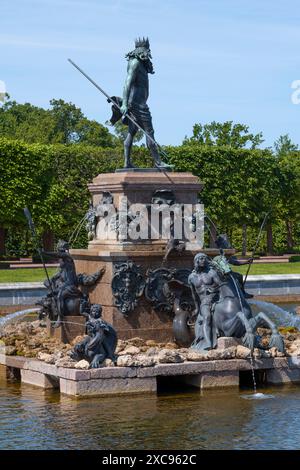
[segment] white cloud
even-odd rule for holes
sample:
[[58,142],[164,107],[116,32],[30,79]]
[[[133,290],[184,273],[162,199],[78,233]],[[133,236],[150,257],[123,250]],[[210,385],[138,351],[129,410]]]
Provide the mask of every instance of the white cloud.
[[4,81],[0,80],[0,102],[4,102],[6,91],[6,86]]

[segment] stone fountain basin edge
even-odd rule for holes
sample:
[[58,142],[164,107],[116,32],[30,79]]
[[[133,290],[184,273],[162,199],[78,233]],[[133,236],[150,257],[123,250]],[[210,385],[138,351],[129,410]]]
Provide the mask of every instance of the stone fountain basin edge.
[[[59,367],[34,359],[0,354],[0,373],[1,377],[13,376],[21,380],[22,384],[37,386],[46,389],[59,389],[61,394],[77,397],[85,397],[119,395],[139,393],[156,393],[159,377],[173,376],[186,384],[203,389],[211,389],[223,387],[238,387],[240,371],[251,371],[250,359],[233,359],[197,362],[187,362],[171,364],[161,364],[149,367],[109,367],[87,370],[81,370]],[[263,358],[254,360],[254,369],[264,371],[266,375],[266,383],[279,385],[291,383],[300,384],[300,356],[293,357]]]

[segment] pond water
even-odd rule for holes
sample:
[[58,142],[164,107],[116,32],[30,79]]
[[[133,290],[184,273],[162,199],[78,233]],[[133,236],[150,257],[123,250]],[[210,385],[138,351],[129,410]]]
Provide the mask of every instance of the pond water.
[[200,392],[196,390],[170,394],[166,392],[158,396],[143,396],[98,398],[78,400],[62,396],[57,392],[47,391],[16,383],[8,383],[0,380],[0,449],[107,449],[111,450],[134,449],[198,449],[296,449],[300,447],[300,386],[270,387],[259,391],[266,393],[270,398],[254,400],[244,398],[251,390],[229,390]]

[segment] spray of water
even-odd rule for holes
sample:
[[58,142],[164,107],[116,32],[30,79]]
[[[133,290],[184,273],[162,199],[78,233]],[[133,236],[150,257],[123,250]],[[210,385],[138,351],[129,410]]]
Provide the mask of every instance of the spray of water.
[[287,311],[275,304],[268,302],[257,300],[252,299],[247,302],[257,308],[258,311],[262,311],[268,315],[270,319],[274,322],[276,326],[283,326],[288,327],[288,326],[300,328],[300,317],[295,313]]
[[[28,309],[15,312],[11,314],[9,314],[4,317],[0,318],[0,332],[3,327],[17,319],[18,319],[30,313],[35,313],[40,311],[40,308],[30,308],[32,309]],[[70,324],[72,324],[82,326],[82,323],[66,321],[61,321],[61,323]],[[57,321],[53,321],[50,323],[55,324],[56,322]]]
[[251,400],[259,399],[258,400],[274,398],[274,395],[261,393],[255,393],[253,394],[241,395],[241,398]]
[[[252,299],[247,302],[254,306],[258,311],[262,311],[267,314],[272,321],[278,326],[289,326],[296,327],[300,329],[300,319],[295,313],[287,311],[277,305],[270,302],[261,301]],[[253,378],[254,386],[254,394],[249,395],[242,395],[242,398],[251,400],[256,399],[266,399],[273,398],[273,395],[258,393],[256,390],[256,384]],[[252,374],[254,374],[253,365],[252,363]],[[251,363],[252,361],[252,355],[251,357]]]
[[32,309],[28,309],[15,312],[11,314],[9,314],[4,317],[0,318],[0,330],[6,325],[14,320],[26,315],[26,314],[38,312],[40,311],[40,308],[30,308]]
[[[66,324],[70,325],[70,324],[82,326],[82,323],[67,321],[60,321],[61,324]],[[51,321],[51,325],[57,324],[56,323],[56,321]]]
[[[252,374],[253,386],[254,392],[254,396],[257,395],[257,386],[255,376],[254,366],[254,362],[253,351],[250,351],[250,361]],[[243,312],[243,306],[239,287],[234,277],[230,273],[230,276],[235,286],[236,291],[238,296],[241,309],[241,312]]]

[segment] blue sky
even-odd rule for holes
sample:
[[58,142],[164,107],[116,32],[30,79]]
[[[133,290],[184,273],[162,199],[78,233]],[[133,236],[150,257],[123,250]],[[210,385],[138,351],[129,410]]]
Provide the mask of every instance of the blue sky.
[[231,120],[249,125],[252,132],[263,132],[266,146],[270,146],[280,134],[289,133],[294,142],[300,144],[299,126],[300,106],[292,103],[292,81],[300,79],[300,15],[299,2],[295,0],[276,1],[272,0],[38,0],[0,0],[1,23],[0,38],[0,76],[12,98],[20,102],[28,101],[36,105],[47,107],[51,98],[59,98],[76,103],[88,117],[104,123],[111,112],[105,100],[66,60],[69,56],[112,95],[121,95],[126,71],[125,54],[133,48],[134,37],[141,35],[149,35],[156,74],[150,76],[150,104],[157,140],[162,144],[179,144],[186,135],[191,135],[193,123]]

